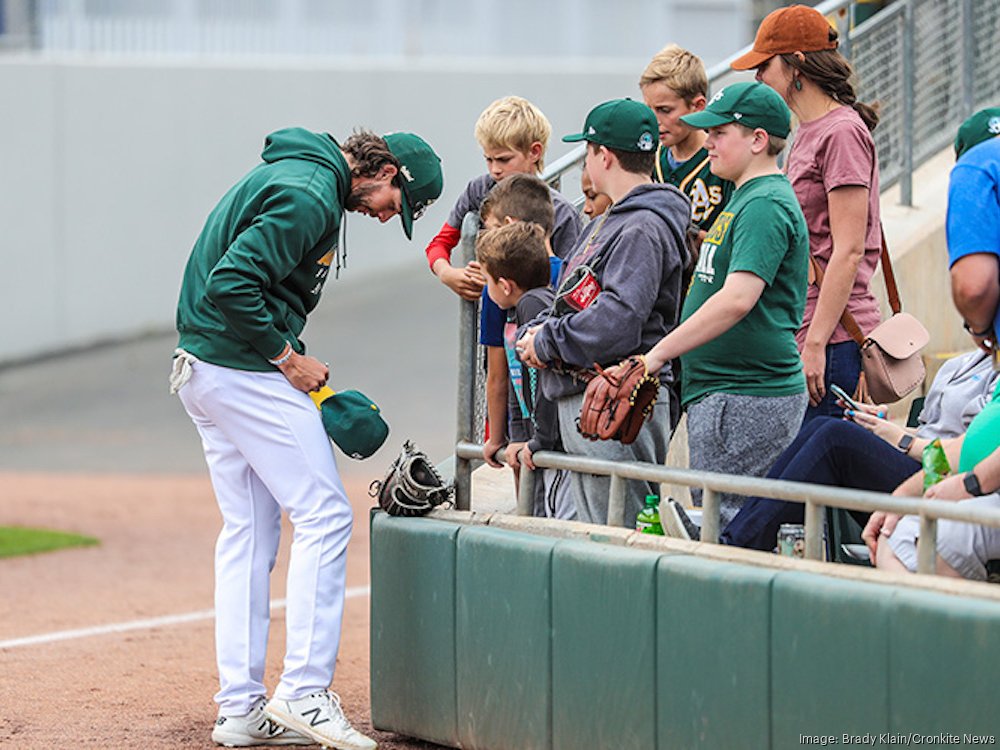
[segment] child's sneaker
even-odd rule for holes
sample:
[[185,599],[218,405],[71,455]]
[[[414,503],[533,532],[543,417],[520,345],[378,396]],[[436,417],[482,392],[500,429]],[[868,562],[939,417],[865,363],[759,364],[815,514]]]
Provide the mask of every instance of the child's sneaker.
[[324,690],[296,700],[280,700],[273,697],[265,707],[266,714],[276,722],[288,729],[310,738],[317,743],[336,750],[375,750],[378,743],[353,729],[343,713],[338,696],[334,693]]
[[229,747],[237,747],[289,745],[307,745],[314,744],[312,740],[296,732],[291,731],[269,719],[264,712],[266,699],[261,697],[254,704],[249,712],[242,716],[219,716],[212,731],[212,740],[217,744]]

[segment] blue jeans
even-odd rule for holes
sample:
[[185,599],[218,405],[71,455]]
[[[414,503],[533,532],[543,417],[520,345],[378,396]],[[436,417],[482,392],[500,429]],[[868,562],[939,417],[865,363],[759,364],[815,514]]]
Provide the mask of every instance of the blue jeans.
[[[890,492],[920,468],[920,464],[856,423],[829,417],[817,417],[804,425],[793,442],[780,456],[767,476],[773,478],[882,492]],[[766,551],[774,550],[780,525],[786,523],[803,523],[805,507],[801,504],[754,496],[746,500],[740,511],[719,536],[722,543]]]
[[860,350],[856,342],[852,340],[835,344],[831,344],[826,347],[826,358],[824,384],[826,393],[819,405],[808,407],[803,422],[804,426],[818,416],[843,417],[843,409],[835,404],[836,398],[830,390],[831,383],[835,383],[851,396],[856,390],[861,370],[861,361]]

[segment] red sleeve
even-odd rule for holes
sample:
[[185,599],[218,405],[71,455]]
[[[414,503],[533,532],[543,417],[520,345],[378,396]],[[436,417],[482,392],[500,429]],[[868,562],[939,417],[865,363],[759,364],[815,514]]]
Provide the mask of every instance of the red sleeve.
[[430,268],[433,270],[434,263],[441,258],[450,261],[451,253],[452,249],[458,245],[461,235],[461,230],[456,228],[445,222],[439,232],[430,242],[426,248],[425,251]]

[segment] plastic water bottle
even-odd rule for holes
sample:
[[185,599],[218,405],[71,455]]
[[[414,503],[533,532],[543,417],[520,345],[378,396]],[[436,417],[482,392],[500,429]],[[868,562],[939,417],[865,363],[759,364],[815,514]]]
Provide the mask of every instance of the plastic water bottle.
[[664,535],[659,513],[659,500],[658,496],[654,494],[646,495],[645,506],[637,515],[636,526],[636,530],[642,533],[657,535]]

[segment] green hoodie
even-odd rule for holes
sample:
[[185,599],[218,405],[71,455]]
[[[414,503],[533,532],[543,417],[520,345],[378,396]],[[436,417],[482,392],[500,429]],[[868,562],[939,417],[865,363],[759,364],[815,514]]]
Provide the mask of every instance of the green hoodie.
[[262,155],[263,161],[227,192],[210,215],[194,247],[185,270],[176,319],[180,347],[202,360],[223,366],[252,371],[267,371],[275,368],[266,360],[279,356],[287,341],[301,354],[306,349],[299,338],[309,312],[316,306],[337,248],[339,229],[351,182],[349,167],[332,136],[290,127],[268,135]]

